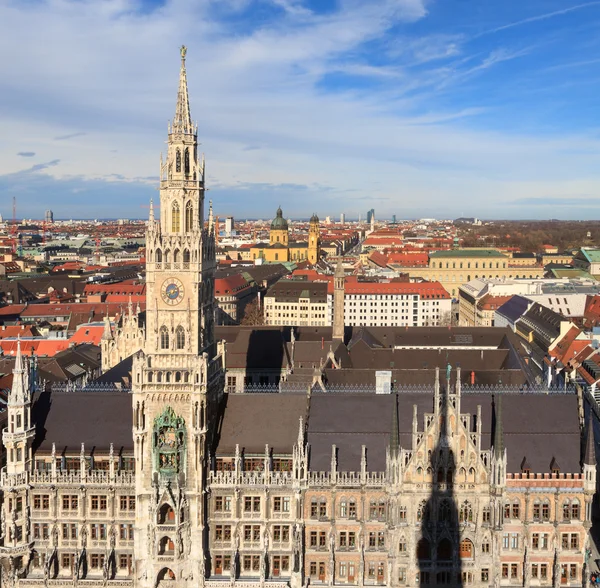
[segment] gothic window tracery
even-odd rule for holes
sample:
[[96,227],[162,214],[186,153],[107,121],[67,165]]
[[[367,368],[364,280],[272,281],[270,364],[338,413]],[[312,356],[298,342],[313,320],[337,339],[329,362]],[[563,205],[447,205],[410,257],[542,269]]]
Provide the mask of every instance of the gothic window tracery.
[[180,231],[180,210],[178,202],[174,202],[172,206],[172,224],[171,231],[175,233]]
[[461,523],[472,522],[473,520],[473,510],[471,505],[469,501],[464,501],[460,508],[459,519]]
[[189,149],[187,148],[185,149],[184,158],[184,167],[185,173],[187,176],[190,172],[190,164]]
[[176,172],[181,172],[181,152],[179,148],[177,148],[176,153]]
[[188,249],[185,249],[183,253],[183,262],[185,263],[189,263],[190,261],[190,253]]
[[452,544],[449,539],[445,538],[438,543],[437,551],[438,561],[452,561],[452,554],[453,550],[452,548]]
[[417,559],[420,561],[427,561],[431,559],[431,549],[430,542],[425,538],[421,538],[417,545]]
[[157,417],[154,422],[154,442],[155,464],[157,470],[163,475],[169,476],[179,473],[184,468],[185,448],[185,420],[176,414],[169,405],[162,414]]
[[183,327],[182,326],[178,326],[176,332],[176,349],[181,350],[185,348],[185,332]]
[[162,252],[160,248],[156,250],[155,255],[155,261],[158,263],[162,262]]
[[422,522],[427,522],[428,518],[428,512],[429,508],[425,500],[423,500],[419,505],[419,506],[417,510],[417,521]]
[[448,501],[447,500],[443,500],[439,508],[439,515],[438,520],[441,522],[450,522],[450,506]]
[[169,335],[168,330],[166,326],[162,326],[160,329],[160,348],[163,349],[169,349]]
[[185,210],[185,228],[186,232],[191,232],[193,229],[193,206],[191,200],[186,203]]

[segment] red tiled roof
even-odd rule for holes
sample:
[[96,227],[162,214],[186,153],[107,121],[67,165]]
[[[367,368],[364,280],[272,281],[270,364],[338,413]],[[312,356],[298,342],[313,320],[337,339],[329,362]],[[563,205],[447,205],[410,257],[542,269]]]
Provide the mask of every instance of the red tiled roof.
[[0,328],[0,339],[20,336],[21,337],[32,337],[38,334],[34,326],[30,325],[5,325]]
[[7,305],[0,308],[0,316],[15,315],[20,315],[27,306],[23,304],[13,304],[11,305]]
[[222,295],[237,292],[250,286],[250,284],[242,274],[235,274],[227,277],[215,279],[215,295]]
[[21,314],[24,317],[51,316],[59,316],[68,315],[72,313],[77,313],[81,314],[85,313],[100,316],[114,316],[121,313],[124,307],[124,304],[108,303],[70,303],[66,304],[29,304]]
[[506,302],[512,298],[512,295],[502,296],[496,296],[489,294],[487,294],[479,301],[477,305],[479,309],[484,310],[494,310],[499,308]]
[[410,267],[420,266],[425,267],[429,264],[429,254],[420,252],[418,253],[400,252],[388,254],[388,262],[389,264],[393,263],[401,266]]
[[[571,346],[581,332],[576,326],[572,326],[558,341],[549,352],[550,355],[560,360],[565,364],[568,360],[563,360]],[[576,354],[574,352],[571,358]],[[590,342],[587,340],[586,344]]]
[[123,295],[132,294],[145,294],[146,288],[146,284],[135,284],[120,282],[119,283],[103,284],[85,284],[83,295],[98,294],[119,294]]
[[90,343],[99,346],[104,329],[104,324],[82,324],[77,329],[77,330],[69,340],[70,343]]
[[[64,350],[69,348],[70,343],[68,339],[21,339],[20,341],[22,354],[31,354],[32,350],[35,355],[51,357]],[[18,343],[17,339],[2,339],[0,342],[0,347],[5,355],[15,355],[17,350]]]
[[388,261],[388,257],[382,253],[378,251],[372,251],[368,257],[369,261],[370,261],[378,266],[383,268],[387,267]]

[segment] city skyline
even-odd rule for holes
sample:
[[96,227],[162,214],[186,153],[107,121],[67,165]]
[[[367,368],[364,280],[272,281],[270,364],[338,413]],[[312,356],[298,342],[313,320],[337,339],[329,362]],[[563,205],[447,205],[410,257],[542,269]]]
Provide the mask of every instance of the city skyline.
[[117,0],[103,3],[67,2],[10,3],[0,8],[2,49],[14,57],[1,65],[0,191],[5,219],[10,216],[10,197],[19,198],[18,217],[38,217],[50,206],[59,218],[145,217],[147,200],[156,196],[158,163],[156,152],[164,142],[165,112],[174,112],[171,93],[176,47],[188,44],[192,117],[199,123],[199,137],[210,159],[207,184],[217,213],[269,219],[282,201],[287,218],[306,217],[309,210],[325,215],[356,217],[374,206],[378,218],[454,218],[465,215],[486,218],[597,218],[599,177],[596,163],[600,154],[595,109],[600,46],[593,35],[600,16],[600,2],[534,2],[472,7],[456,0],[447,3],[404,0],[363,3],[350,1],[236,0],[216,3]]

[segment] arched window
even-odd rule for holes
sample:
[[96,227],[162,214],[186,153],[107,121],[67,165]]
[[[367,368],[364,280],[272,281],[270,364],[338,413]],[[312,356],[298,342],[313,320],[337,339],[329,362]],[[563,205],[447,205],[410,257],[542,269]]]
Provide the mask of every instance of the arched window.
[[160,539],[159,546],[159,552],[158,550],[159,555],[170,555],[174,554],[174,542],[168,537],[166,536]]
[[474,555],[473,544],[470,539],[463,539],[460,543],[460,559],[473,559]]
[[185,173],[187,176],[190,172],[190,164],[189,149],[187,148],[185,149],[184,158],[184,167]]
[[342,519],[347,517],[347,503],[346,499],[342,499],[340,502],[339,511],[339,515]]
[[520,503],[518,500],[514,500],[512,506],[512,518],[515,519],[519,519],[520,517]]
[[184,349],[185,347],[185,334],[184,329],[182,326],[178,326],[176,332],[176,348],[180,350]]
[[181,152],[179,148],[177,148],[176,153],[176,172],[181,172]]
[[167,568],[164,568],[159,572],[157,580],[158,578],[157,586],[158,584],[159,586],[162,581],[175,581],[176,578],[174,573],[171,569]]
[[180,211],[178,202],[174,202],[172,206],[172,223],[171,232],[179,232],[181,227],[180,222]]
[[165,263],[169,263],[170,261],[170,251],[168,248],[164,253],[164,261]]
[[186,203],[185,210],[185,232],[191,232],[193,228],[193,206],[191,200]]
[[190,253],[188,249],[185,249],[183,253],[183,262],[185,263],[189,263],[190,261]]
[[417,559],[420,561],[426,561],[431,559],[431,549],[429,541],[425,538],[421,538],[417,545]]
[[423,500],[419,505],[418,509],[417,510],[417,521],[424,522],[428,521],[428,508],[427,503]]
[[473,518],[473,512],[471,504],[467,500],[461,505],[460,510],[459,519],[461,523],[472,522]]
[[174,263],[178,263],[180,260],[180,253],[179,249],[175,249],[173,255],[173,261]]
[[169,335],[168,330],[166,326],[162,326],[160,329],[160,348],[163,349],[169,349]]
[[571,518],[574,519],[579,519],[580,517],[580,505],[578,500],[574,499],[571,504]]
[[450,506],[448,501],[444,500],[440,505],[439,509],[438,520],[441,522],[450,522]]
[[156,250],[155,255],[155,261],[159,263],[162,262],[162,252],[160,248]]
[[445,538],[439,542],[437,551],[438,561],[452,561],[452,544],[449,539]]
[[173,509],[170,504],[165,503],[160,507],[158,515],[158,524],[173,524],[175,519],[175,513]]

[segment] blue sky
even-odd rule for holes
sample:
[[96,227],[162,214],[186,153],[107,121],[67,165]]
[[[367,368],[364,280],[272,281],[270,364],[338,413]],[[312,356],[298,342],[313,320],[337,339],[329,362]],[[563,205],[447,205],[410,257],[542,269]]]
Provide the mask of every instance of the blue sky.
[[12,195],[18,198],[18,216],[41,218],[46,207],[53,209],[57,218],[142,217],[149,199],[156,196],[158,166],[176,96],[180,44],[188,45],[187,67],[192,111],[206,155],[210,198],[217,214],[268,218],[280,203],[286,216],[357,214],[373,207],[380,218],[396,214],[398,218],[478,216],[484,218],[600,218],[600,1],[556,0],[90,0],[0,0],[0,107],[0,213],[10,216]]

